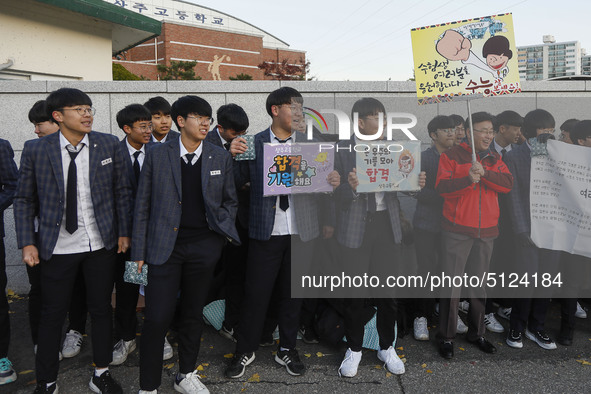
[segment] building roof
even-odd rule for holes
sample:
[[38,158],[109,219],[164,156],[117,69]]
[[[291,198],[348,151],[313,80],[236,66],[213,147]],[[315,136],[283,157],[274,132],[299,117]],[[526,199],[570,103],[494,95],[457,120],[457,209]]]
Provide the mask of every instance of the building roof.
[[114,56],[126,50],[161,34],[161,22],[134,12],[113,5],[101,0],[34,0],[36,1],[84,15],[107,22],[113,26],[112,35],[112,52]]

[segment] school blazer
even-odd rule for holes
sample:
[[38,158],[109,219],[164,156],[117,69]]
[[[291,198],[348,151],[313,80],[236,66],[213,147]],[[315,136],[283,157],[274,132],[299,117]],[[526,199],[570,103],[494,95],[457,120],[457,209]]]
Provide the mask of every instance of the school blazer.
[[[58,239],[59,231],[63,216],[66,197],[62,161],[59,138],[59,131],[42,138],[26,142],[22,153],[16,194],[14,204],[14,210],[18,248],[30,245],[36,245],[42,260],[50,259]],[[95,217],[101,237],[106,249],[111,249],[117,246],[118,237],[131,237],[132,190],[130,181],[125,170],[124,157],[121,152],[118,139],[113,135],[92,131],[88,135],[90,191]],[[39,220],[38,239],[35,235],[34,219],[38,214]]]
[[[182,188],[180,154],[180,139],[174,139],[161,144],[155,144],[148,152],[141,172],[136,199],[134,214],[131,260],[142,261],[155,265],[164,264],[170,256],[175,246],[181,219],[182,207]],[[231,155],[223,149],[215,146],[207,141],[202,141],[203,146],[201,155],[202,165],[201,176],[206,218],[210,229],[225,237],[230,243],[241,244],[235,225],[236,212],[238,206],[234,182]]]

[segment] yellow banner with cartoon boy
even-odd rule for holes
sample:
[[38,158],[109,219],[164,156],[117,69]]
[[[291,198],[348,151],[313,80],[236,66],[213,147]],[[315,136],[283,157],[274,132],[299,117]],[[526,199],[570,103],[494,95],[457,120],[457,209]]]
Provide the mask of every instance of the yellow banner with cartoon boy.
[[412,29],[411,32],[417,92],[419,104],[426,104],[450,101],[472,95],[492,96],[516,93],[521,91],[518,71],[517,50],[515,44],[512,14],[504,14],[441,24]]

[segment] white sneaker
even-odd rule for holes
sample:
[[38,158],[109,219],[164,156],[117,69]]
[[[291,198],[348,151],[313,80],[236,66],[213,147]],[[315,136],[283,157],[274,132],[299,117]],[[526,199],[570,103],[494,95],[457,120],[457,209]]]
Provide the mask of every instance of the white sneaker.
[[137,340],[133,339],[129,341],[125,341],[121,338],[115,345],[113,349],[112,361],[109,365],[119,365],[125,362],[129,354],[136,349],[136,341]]
[[185,378],[179,381],[178,376],[175,379],[174,385],[174,389],[178,392],[186,394],[207,394],[210,392],[206,387],[200,380],[198,375],[196,371],[186,374]]
[[460,301],[458,304],[458,309],[459,311],[464,313],[468,313],[468,312],[470,305],[468,301]]
[[494,313],[488,313],[490,314],[485,314],[484,318],[485,328],[494,333],[500,333],[504,332],[504,328],[496,318],[495,319]]
[[352,377],[356,376],[359,364],[361,359],[362,353],[361,351],[355,352],[348,348],[346,352],[345,356],[338,370],[339,376]]
[[457,321],[457,328],[456,332],[459,334],[463,334],[467,333],[468,329],[468,328],[464,322],[462,320],[458,314]]
[[429,334],[427,326],[427,319],[424,317],[418,317],[414,319],[414,337],[416,340],[423,341],[428,341],[429,339]]
[[83,339],[83,336],[78,332],[74,330],[69,330],[66,334],[62,348],[62,353],[64,358],[71,358],[76,356],[80,353]]
[[582,319],[586,319],[587,317],[587,312],[582,307],[578,301],[577,303],[577,307],[575,315],[575,317]]
[[512,308],[510,307],[499,307],[497,311],[497,315],[502,318],[508,320],[510,320],[510,316]]
[[384,362],[385,366],[390,373],[398,375],[404,374],[405,370],[404,363],[400,359],[396,353],[395,349],[391,346],[386,350],[378,350],[377,356],[380,361]]
[[169,342],[166,336],[165,336],[164,340],[163,359],[163,360],[167,360],[173,357],[173,351],[172,347]]
[[144,390],[140,390],[139,389],[138,394],[157,394],[157,390],[148,391]]
[[[59,351],[58,354],[59,361],[62,361],[63,359],[63,355],[61,351]],[[34,353],[36,356],[37,352],[37,349],[38,345],[34,345]]]

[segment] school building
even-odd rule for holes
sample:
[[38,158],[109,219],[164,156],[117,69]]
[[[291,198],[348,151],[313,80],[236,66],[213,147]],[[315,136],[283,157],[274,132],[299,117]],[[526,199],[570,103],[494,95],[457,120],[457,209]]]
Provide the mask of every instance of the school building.
[[113,5],[162,22],[162,32],[158,37],[119,54],[114,61],[133,73],[151,80],[158,80],[157,64],[170,65],[172,61],[196,61],[195,74],[205,80],[226,80],[239,74],[248,74],[255,80],[274,79],[271,75],[266,77],[258,65],[264,62],[275,63],[286,62],[304,69],[306,55],[305,51],[291,49],[285,41],[247,22],[226,13],[196,4],[175,0],[104,0]]

